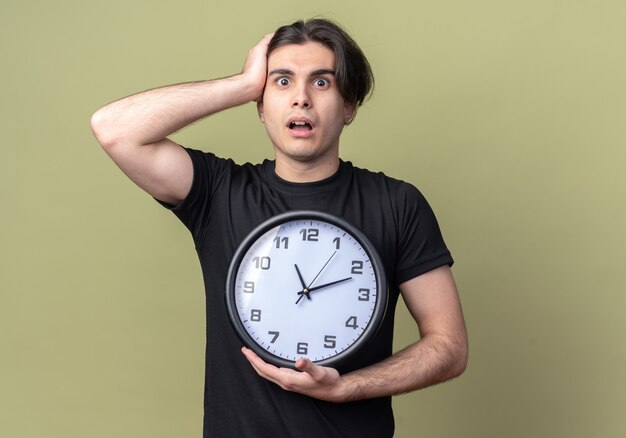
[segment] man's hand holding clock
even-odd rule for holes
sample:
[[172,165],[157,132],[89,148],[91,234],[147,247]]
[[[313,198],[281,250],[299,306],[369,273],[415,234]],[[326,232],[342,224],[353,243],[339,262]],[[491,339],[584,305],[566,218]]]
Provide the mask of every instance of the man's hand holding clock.
[[264,361],[251,350],[243,346],[242,352],[258,374],[262,377],[278,385],[282,388],[288,391],[296,392],[322,400],[333,402],[340,402],[347,401],[344,394],[345,390],[342,384],[342,378],[336,369],[329,367],[320,366],[308,359],[304,358],[298,359],[295,363],[295,370],[288,367],[278,367]]

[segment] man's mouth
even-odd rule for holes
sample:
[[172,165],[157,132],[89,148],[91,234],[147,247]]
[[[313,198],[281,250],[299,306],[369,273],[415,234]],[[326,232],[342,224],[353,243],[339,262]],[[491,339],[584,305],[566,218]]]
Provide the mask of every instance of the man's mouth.
[[289,129],[297,131],[310,131],[312,128],[311,124],[305,121],[293,121],[289,123]]

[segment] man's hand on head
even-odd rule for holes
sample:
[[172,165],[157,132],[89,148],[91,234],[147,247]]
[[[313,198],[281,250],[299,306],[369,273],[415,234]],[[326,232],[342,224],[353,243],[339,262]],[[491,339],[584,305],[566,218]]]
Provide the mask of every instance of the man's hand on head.
[[297,360],[295,364],[296,370],[288,368],[280,368],[265,362],[253,352],[250,349],[243,347],[242,352],[258,374],[262,377],[278,385],[285,390],[295,392],[326,401],[339,403],[346,401],[344,390],[342,383],[341,377],[336,369],[317,365],[307,359],[302,358]]
[[241,73],[244,77],[248,78],[252,87],[254,87],[256,96],[253,100],[257,102],[262,99],[263,91],[265,86],[267,74],[267,51],[269,43],[274,34],[271,33],[264,36],[255,46],[251,48],[244,63],[243,69]]

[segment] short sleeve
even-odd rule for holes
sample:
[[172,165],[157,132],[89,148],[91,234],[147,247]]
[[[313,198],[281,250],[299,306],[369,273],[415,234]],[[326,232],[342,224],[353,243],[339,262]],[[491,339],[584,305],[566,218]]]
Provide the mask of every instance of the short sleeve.
[[192,185],[188,194],[179,206],[169,205],[159,201],[163,206],[171,210],[191,232],[196,242],[204,232],[204,227],[208,221],[216,192],[220,184],[235,164],[232,160],[223,159],[215,156],[214,154],[192,149],[184,148],[191,158],[193,166],[193,176]]
[[407,183],[402,183],[397,191],[396,202],[399,237],[398,247],[396,277],[399,284],[441,266],[453,264],[453,258],[445,243],[439,226],[434,213],[424,196],[413,186]]

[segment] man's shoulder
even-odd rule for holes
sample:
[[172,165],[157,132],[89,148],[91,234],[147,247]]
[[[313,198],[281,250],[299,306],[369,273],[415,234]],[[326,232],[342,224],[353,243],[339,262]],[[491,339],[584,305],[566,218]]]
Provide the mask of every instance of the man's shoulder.
[[232,158],[224,158],[212,152],[203,151],[198,149],[184,147],[194,163],[194,170],[201,172],[208,170],[216,171],[217,170],[233,173],[237,173],[241,172],[248,173],[254,173],[258,174],[262,173],[264,168],[271,164],[271,161],[265,160],[259,163],[250,163],[252,162],[239,163]]
[[402,179],[390,176],[383,171],[377,171],[366,168],[356,166],[349,161],[343,163],[350,168],[351,168],[354,176],[360,182],[364,182],[379,185],[383,185],[391,192],[396,194],[412,192],[419,192],[415,185]]

